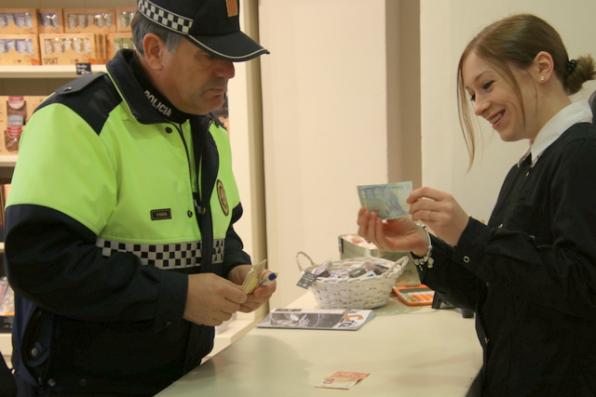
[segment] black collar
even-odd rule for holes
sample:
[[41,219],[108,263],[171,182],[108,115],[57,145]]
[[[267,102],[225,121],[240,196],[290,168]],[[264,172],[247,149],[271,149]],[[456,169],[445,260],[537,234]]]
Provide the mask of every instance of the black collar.
[[121,94],[126,101],[136,119],[140,122],[146,124],[168,122],[182,123],[194,116],[183,112],[174,107],[168,99],[164,96],[151,84],[133,50],[121,50],[116,55],[107,65],[108,72],[117,86]]

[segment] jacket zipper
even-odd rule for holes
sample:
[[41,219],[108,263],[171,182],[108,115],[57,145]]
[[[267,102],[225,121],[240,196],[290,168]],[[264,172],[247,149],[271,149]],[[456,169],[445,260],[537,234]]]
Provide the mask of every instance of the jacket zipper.
[[[193,164],[192,164],[188,150],[188,146],[183,134],[182,128],[181,124],[171,123],[176,129],[184,146],[188,164],[189,170],[189,175],[190,181],[191,191],[193,195],[193,202],[197,215],[201,214],[201,208],[202,210],[201,202],[202,204],[201,196],[198,166],[196,172],[196,185],[194,186],[192,176],[193,176],[192,169]],[[195,166],[201,159],[195,159]],[[196,197],[198,197],[198,201],[194,196],[195,192],[195,188],[196,186]]]

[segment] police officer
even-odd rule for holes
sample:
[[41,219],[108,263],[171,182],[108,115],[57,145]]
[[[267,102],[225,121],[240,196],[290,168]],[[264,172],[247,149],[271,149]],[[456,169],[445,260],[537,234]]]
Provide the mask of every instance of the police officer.
[[13,333],[13,360],[20,396],[96,395],[121,396],[153,395],[197,365],[213,346],[214,328],[237,311],[251,312],[264,303],[275,290],[274,282],[247,295],[240,287],[251,265],[233,225],[243,213],[232,170],[227,130],[209,113],[224,104],[228,79],[234,77],[234,62],[246,61],[269,52],[239,30],[239,0],[140,0],[132,26],[136,50],[122,50],[107,64],[107,73],[83,77],[57,90],[36,110],[23,134],[6,215],[6,251],[9,279],[16,293],[16,315]]

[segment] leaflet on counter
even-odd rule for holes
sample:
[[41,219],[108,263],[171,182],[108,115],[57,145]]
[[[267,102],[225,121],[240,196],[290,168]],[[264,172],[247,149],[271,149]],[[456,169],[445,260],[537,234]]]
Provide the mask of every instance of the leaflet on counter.
[[373,310],[328,309],[304,309],[287,308],[283,309],[275,309],[260,323],[257,326],[261,328],[278,328],[301,329],[338,330],[358,330],[369,320],[374,316]]

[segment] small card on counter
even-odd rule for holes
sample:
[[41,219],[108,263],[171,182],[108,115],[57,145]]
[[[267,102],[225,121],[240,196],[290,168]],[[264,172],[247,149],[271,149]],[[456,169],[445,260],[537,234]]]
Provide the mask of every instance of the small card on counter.
[[348,390],[350,389],[362,380],[369,376],[369,373],[360,372],[344,371],[337,371],[324,378],[319,384],[314,386],[320,388],[341,389]]
[[375,315],[373,310],[328,309],[297,309],[288,308],[284,309],[275,309],[260,323],[256,327],[265,328],[316,329],[321,330],[349,330],[354,331],[359,329],[369,320]]

